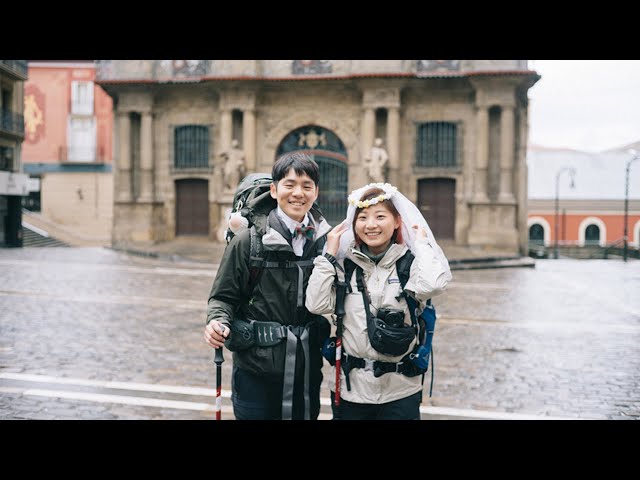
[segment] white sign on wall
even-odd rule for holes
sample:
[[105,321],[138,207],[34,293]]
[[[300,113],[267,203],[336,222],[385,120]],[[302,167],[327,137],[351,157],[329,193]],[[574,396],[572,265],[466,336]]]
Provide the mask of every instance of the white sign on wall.
[[28,191],[31,192],[35,192],[40,191],[40,178],[36,178],[30,177],[28,180]]
[[5,171],[0,171],[0,194],[9,195],[28,196],[28,184],[29,176],[26,174],[9,172]]

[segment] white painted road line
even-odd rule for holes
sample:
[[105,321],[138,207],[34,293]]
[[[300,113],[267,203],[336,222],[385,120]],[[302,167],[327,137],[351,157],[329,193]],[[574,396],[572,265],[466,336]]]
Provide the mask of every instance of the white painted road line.
[[[215,411],[214,405],[207,403],[169,400],[123,395],[102,394],[72,391],[43,389],[22,389],[15,387],[0,387],[0,392],[55,398],[62,398],[76,400],[174,409],[204,411]],[[100,381],[40,375],[12,373],[8,372],[0,374],[0,379],[53,384],[61,384],[92,387],[181,394],[188,395],[215,396],[215,390],[207,388],[123,382]],[[419,411],[424,415],[436,415],[441,416],[499,420],[572,420],[572,417],[556,417],[541,415],[453,408],[445,407],[421,406]],[[321,398],[321,405],[330,407],[330,398]],[[330,419],[332,415],[327,413],[321,413],[319,419],[325,420]],[[221,396],[225,398],[230,398],[230,392],[222,389]],[[222,412],[232,413],[232,407],[222,406]]]
[[120,265],[83,263],[42,261],[25,260],[11,259],[13,260],[0,259],[0,265],[2,265],[37,268],[41,270],[43,265],[59,266],[65,270],[73,269],[73,268],[85,270],[102,270],[132,273],[139,273],[153,275],[171,275],[194,276],[202,276],[214,279],[217,269],[208,268],[198,268],[160,267],[152,266],[144,267]]
[[[120,389],[136,391],[141,391],[182,394],[187,395],[210,396],[215,397],[216,393],[215,389],[209,388],[140,383],[132,382],[103,381],[74,378],[49,376],[45,375],[26,374],[6,372],[0,374],[0,379],[7,379],[30,382],[73,385],[111,389]],[[221,396],[230,398],[230,392],[223,390]]]

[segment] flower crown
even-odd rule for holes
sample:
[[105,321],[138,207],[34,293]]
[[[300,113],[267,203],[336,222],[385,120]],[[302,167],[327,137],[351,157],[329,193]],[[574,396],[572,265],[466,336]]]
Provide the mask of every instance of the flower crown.
[[[391,199],[393,195],[397,192],[397,188],[389,183],[371,183],[366,186],[352,192],[348,198],[348,202],[356,208],[367,208],[382,201]],[[360,201],[359,199],[365,191],[370,188],[377,188],[382,189],[385,193],[364,201]]]

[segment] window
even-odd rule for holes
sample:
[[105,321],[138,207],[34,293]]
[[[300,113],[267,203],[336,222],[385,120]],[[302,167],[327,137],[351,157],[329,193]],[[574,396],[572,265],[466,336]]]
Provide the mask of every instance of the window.
[[14,149],[10,147],[0,146],[0,171],[13,171],[13,159]]
[[180,126],[175,128],[174,161],[175,168],[205,168],[209,166],[209,127],[205,126],[190,125]]
[[450,122],[430,122],[417,125],[416,150],[416,166],[423,167],[453,167],[457,165],[457,124]]
[[71,108],[71,113],[79,115],[93,115],[94,112],[93,107],[93,94],[94,86],[93,82],[87,81],[72,81],[71,99],[72,103]]
[[95,117],[69,117],[68,122],[67,140],[68,144],[68,149],[66,161],[73,162],[94,162],[96,159],[96,121]]
[[544,245],[544,228],[539,224],[533,224],[529,229],[529,242],[533,244],[540,245]]
[[585,245],[598,245],[600,240],[600,229],[597,225],[591,224],[586,228],[585,233]]

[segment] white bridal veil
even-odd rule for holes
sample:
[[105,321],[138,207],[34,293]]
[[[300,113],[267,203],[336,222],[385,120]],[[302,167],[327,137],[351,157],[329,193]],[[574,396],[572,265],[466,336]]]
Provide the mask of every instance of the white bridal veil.
[[[447,281],[452,278],[448,262],[441,248],[437,243],[427,222],[417,207],[393,186],[387,183],[371,183],[353,191],[349,196],[349,203],[347,211],[346,221],[350,228],[340,237],[340,247],[338,253],[339,258],[343,258],[347,250],[353,246],[354,240],[353,231],[351,227],[354,219],[357,204],[364,193],[371,188],[381,188],[386,193],[381,197],[391,200],[400,215],[402,219],[402,236],[404,241],[412,252],[415,254],[415,232],[411,227],[416,224],[426,230],[428,241],[434,251],[436,257],[442,264],[446,271]],[[376,203],[380,200],[372,199],[371,204]]]

